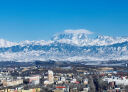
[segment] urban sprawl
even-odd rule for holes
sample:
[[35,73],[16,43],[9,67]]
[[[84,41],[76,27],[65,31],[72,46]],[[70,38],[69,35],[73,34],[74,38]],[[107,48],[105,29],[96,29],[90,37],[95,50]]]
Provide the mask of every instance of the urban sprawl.
[[123,67],[111,67],[103,66],[105,67],[93,66],[82,66],[78,65],[62,66],[52,66],[34,65],[32,66],[19,66],[13,67],[9,66],[3,67],[0,68],[0,92],[128,92],[128,69],[127,65]]

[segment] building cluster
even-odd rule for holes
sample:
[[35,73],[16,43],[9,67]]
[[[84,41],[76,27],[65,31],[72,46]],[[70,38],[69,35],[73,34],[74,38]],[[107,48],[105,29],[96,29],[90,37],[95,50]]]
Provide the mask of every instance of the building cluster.
[[0,92],[127,92],[128,90],[128,73],[124,71],[127,71],[127,69],[122,72],[119,71],[120,69],[117,70],[113,68],[97,68],[93,67],[84,68],[86,67],[64,68],[47,68],[35,67],[31,66],[33,67],[12,68],[6,68],[2,69],[1,67],[0,76]]
[[65,73],[67,74],[63,73],[55,73],[54,75],[53,71],[49,70],[48,72],[48,76],[44,76],[44,81],[45,79],[44,84],[45,86],[49,86],[50,83],[52,85],[51,90],[52,88],[52,92],[87,92],[89,91],[88,80],[85,76],[82,77],[78,75],[74,75],[73,73]]
[[[88,92],[89,90],[88,82],[88,78],[84,76],[79,76],[77,73],[77,75],[73,73],[55,73],[51,70],[47,70],[47,71],[40,74],[31,74],[32,73],[34,73],[34,71],[30,71],[24,74],[30,73],[30,74],[29,76],[25,75],[26,76],[22,76],[18,75],[23,73],[20,70],[19,73],[17,76],[14,76],[14,73],[18,74],[17,73],[18,71],[11,70],[13,71],[11,71],[5,71],[0,73],[0,90],[1,88],[0,92],[41,92],[41,91],[41,90],[45,90],[46,91],[42,91],[43,92]],[[26,71],[30,70],[25,68],[22,70],[23,72]]]
[[26,84],[33,85],[38,85],[40,82],[40,75],[29,76],[21,77],[17,76],[19,77],[15,76],[11,76],[10,72],[4,71],[5,72],[1,72],[0,75],[0,90],[1,88],[0,92],[18,92],[16,91],[21,92],[40,92],[40,88],[35,88],[25,89],[27,90],[24,89]]
[[114,75],[116,76],[104,76],[103,81],[108,83],[109,84],[108,89],[109,92],[113,91],[118,92],[125,92],[124,86],[127,86],[128,84],[128,77],[126,76],[118,76]]

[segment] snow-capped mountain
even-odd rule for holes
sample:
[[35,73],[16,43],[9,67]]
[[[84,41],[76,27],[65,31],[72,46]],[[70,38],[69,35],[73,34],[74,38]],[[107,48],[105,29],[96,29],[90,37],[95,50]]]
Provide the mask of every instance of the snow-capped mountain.
[[0,47],[3,48],[1,47],[5,48],[3,47],[9,47],[17,45],[17,43],[12,42],[2,39],[0,39]]
[[0,61],[26,61],[24,62],[38,60],[44,61],[48,60],[63,61],[99,61],[118,60],[128,60],[128,37],[115,37],[105,36],[89,37],[89,35],[93,34],[88,31],[86,31],[86,32],[82,30],[74,32],[70,30],[71,31],[65,31],[65,32],[54,35],[51,40],[47,41],[42,40],[40,41],[25,41],[17,43],[7,41],[2,39],[1,41],[0,39]]
[[78,33],[73,33],[69,32],[71,33],[65,32],[63,33],[54,35],[54,38],[53,36],[52,40],[62,43],[66,43],[79,46],[99,46],[110,45],[118,43],[122,43],[123,42],[128,41],[128,37],[117,37],[103,36],[98,36],[94,38],[89,38],[87,34],[83,32],[82,34],[82,32]]

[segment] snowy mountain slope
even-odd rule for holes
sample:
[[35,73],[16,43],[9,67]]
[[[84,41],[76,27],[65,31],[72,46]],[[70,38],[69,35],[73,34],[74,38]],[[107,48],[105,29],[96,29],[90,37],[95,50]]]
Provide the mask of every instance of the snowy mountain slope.
[[15,43],[2,39],[0,39],[0,47],[9,47],[17,45],[17,43]]
[[[102,36],[98,36],[94,38],[89,37],[88,35],[92,33],[86,32],[85,32],[82,30],[75,32],[74,33],[71,29],[70,31],[66,31],[63,33],[58,34],[53,36],[52,40],[48,41],[40,40],[42,41],[25,41],[17,43],[9,42],[10,41],[3,42],[5,41],[0,40],[0,61],[23,61],[27,62],[37,60],[45,61],[46,60],[52,60],[50,59],[57,61],[99,61],[118,60],[128,60],[128,37],[116,37]],[[7,44],[2,44],[5,43]]]
[[85,46],[81,47],[68,44],[60,43],[55,43],[48,45],[40,46],[42,45],[35,45],[23,46],[23,47],[19,45],[7,48],[0,48],[0,59],[4,61],[7,60],[25,61],[42,60],[47,60],[52,59],[60,61],[78,61],[96,60],[96,61],[98,60],[102,61],[103,60],[124,60],[128,59],[128,42],[123,42],[125,43],[120,43],[107,46]]
[[110,45],[118,43],[122,43],[123,42],[128,41],[128,37],[117,37],[103,36],[98,36],[94,38],[89,38],[87,34],[83,32],[84,33],[80,32],[82,33],[73,33],[69,32],[71,33],[63,32],[65,33],[62,33],[54,35],[55,36],[51,39],[53,40],[61,43],[65,43],[81,46],[95,46],[93,45],[97,46]]

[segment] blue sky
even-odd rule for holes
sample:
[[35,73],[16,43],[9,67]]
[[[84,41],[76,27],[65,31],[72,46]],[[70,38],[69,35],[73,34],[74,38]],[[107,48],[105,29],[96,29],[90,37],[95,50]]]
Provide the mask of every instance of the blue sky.
[[67,29],[86,29],[91,31],[95,33],[96,34],[104,35],[117,36],[128,36],[128,0],[0,0],[0,38],[3,38],[12,41],[34,40],[42,40],[40,39],[48,40],[54,34],[60,32],[62,32]]

